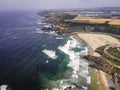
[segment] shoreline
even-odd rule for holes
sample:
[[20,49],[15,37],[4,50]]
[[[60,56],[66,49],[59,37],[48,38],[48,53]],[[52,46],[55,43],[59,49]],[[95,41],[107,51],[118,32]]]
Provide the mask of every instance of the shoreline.
[[97,70],[97,77],[99,82],[102,87],[103,90],[107,90],[108,89],[110,85],[109,86],[108,81],[106,77],[106,73],[100,70]]
[[[105,42],[104,39],[105,38],[106,39],[106,37],[110,37],[108,38],[107,39],[111,40],[108,42],[113,43],[114,42],[118,44],[120,43],[118,40],[110,36],[109,35],[96,34],[84,33],[80,33],[78,32],[74,34],[76,37],[80,39],[84,42],[90,47],[91,53],[89,53],[89,55],[96,56],[96,57],[100,57],[100,55],[96,53],[95,52],[96,48],[97,48],[103,45],[106,45],[106,40]],[[97,75],[98,81],[100,84],[102,88],[102,90],[109,90],[109,86],[110,87],[115,85],[112,83],[113,84],[109,83],[109,81],[112,82],[114,81],[111,80],[111,75],[108,76],[110,77],[107,77],[108,75],[104,72],[100,70],[97,70]],[[102,39],[104,42],[102,42],[100,43],[98,40],[102,41],[100,40]],[[96,45],[94,45],[95,42]],[[101,37],[100,36],[98,35],[101,35]],[[102,36],[104,36],[103,38]]]
[[[109,86],[110,86],[108,82],[108,79],[106,77],[104,72],[102,71],[97,70],[96,72],[97,78],[100,78],[96,81],[98,82],[99,82],[99,83],[101,87],[100,86],[101,89],[99,90],[108,90]],[[73,35],[77,38],[82,40],[88,47],[89,48],[88,51],[89,49],[88,54],[92,56],[100,57],[100,54],[96,53],[95,51],[96,47],[95,49],[86,39],[85,41],[85,38],[80,37],[79,32],[74,32],[76,33],[71,33],[71,35]],[[87,33],[80,33],[83,34],[89,34]],[[91,34],[91,33],[90,32],[90,34]],[[104,43],[104,45],[105,45],[105,44]],[[99,46],[98,45],[98,47],[99,47]],[[101,80],[102,80],[102,81],[101,82]],[[104,87],[106,88],[103,88]]]
[[[103,74],[102,70],[100,74],[99,72],[98,74],[99,70],[95,70],[97,71],[93,73],[97,74],[96,75],[97,81],[96,83],[98,83],[100,88],[102,89],[99,90],[107,90],[102,88],[104,87],[107,86],[108,88],[108,85],[106,85],[105,81],[106,82],[107,82],[105,76],[104,74],[103,76]],[[77,38],[82,40],[90,49],[88,50],[90,50],[88,54],[90,55],[94,55],[94,51],[88,42],[87,42],[83,39],[79,37],[78,33],[77,32],[74,36],[78,37]],[[100,79],[103,79],[101,80],[105,82],[102,82],[101,83]],[[102,76],[103,77],[101,77],[101,76]],[[104,80],[103,78],[104,77]]]
[[[100,88],[102,88],[100,90],[106,90],[108,88],[105,89],[106,88],[103,89],[103,87],[107,86],[108,87],[108,83],[106,86],[106,81],[107,83],[105,76],[101,70],[101,73],[99,73],[99,70],[95,69],[97,70],[93,72],[96,74],[97,81],[96,79],[97,82],[95,83],[98,83]],[[90,49],[89,48],[89,53],[87,54],[91,55],[94,55],[94,51],[90,44],[83,39],[79,37],[78,33],[75,33],[74,36],[83,41]],[[102,81],[101,83],[100,78]],[[104,76],[104,80],[103,78]],[[83,34],[83,33],[82,32],[82,34]],[[101,76],[102,76],[103,77],[101,77]],[[104,82],[103,83],[103,81],[104,81]]]
[[76,38],[81,40],[86,44],[89,49],[88,53],[89,55],[93,55],[94,54],[94,50],[92,48],[89,44],[90,43],[87,43],[84,39],[80,38],[78,34],[76,32],[74,35]]

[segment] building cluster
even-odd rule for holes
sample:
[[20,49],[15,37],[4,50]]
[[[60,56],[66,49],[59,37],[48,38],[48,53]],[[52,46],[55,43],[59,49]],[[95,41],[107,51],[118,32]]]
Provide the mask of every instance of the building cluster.
[[84,16],[89,17],[108,17],[106,18],[111,17],[119,17],[120,19],[120,11],[108,11],[110,12],[106,11],[83,11],[79,12],[78,16],[82,16],[86,17]]

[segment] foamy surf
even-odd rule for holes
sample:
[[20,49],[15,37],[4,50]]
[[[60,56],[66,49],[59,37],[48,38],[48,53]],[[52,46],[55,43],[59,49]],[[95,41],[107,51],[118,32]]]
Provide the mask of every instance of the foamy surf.
[[8,85],[1,85],[0,88],[0,90],[7,90]]
[[56,39],[60,40],[61,39],[65,39],[62,37],[56,37]]
[[46,50],[41,51],[48,56],[53,59],[57,59],[56,51],[50,50],[44,49]]
[[[47,34],[57,36],[59,35],[54,31],[46,31],[39,29],[41,28],[36,28],[35,34],[36,33],[40,34],[39,33],[43,34]],[[56,39],[58,39],[57,37]]]
[[[73,70],[72,74],[71,79],[63,80],[62,82],[62,86],[60,86],[61,88],[64,87],[65,90],[65,88],[67,85],[68,84],[69,86],[68,82],[72,82],[73,84],[73,85],[78,82],[78,84],[80,80],[81,81],[79,77],[83,77],[81,78],[85,79],[86,83],[86,86],[81,85],[82,90],[86,90],[88,89],[87,86],[88,85],[91,83],[91,78],[88,71],[88,62],[83,59],[80,58],[80,55],[87,55],[88,53],[88,47],[84,47],[84,48],[83,50],[79,52],[75,52],[73,49],[77,47],[78,48],[82,48],[80,44],[81,43],[77,41],[74,37],[70,37],[70,38],[64,46],[60,46],[57,48],[69,56],[70,62],[69,61],[68,67],[71,67]],[[59,90],[63,90],[63,89],[59,89]],[[72,87],[72,84],[71,85]]]
[[40,28],[36,28],[36,33],[44,33]]

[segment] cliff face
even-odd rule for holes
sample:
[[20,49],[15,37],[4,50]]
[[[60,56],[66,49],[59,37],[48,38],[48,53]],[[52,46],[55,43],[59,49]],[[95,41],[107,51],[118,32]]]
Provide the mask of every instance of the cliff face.
[[78,16],[76,15],[69,14],[61,11],[45,11],[41,12],[38,14],[44,17],[45,17],[44,22],[50,23],[55,25],[59,25],[57,26],[62,27],[62,29],[60,28],[58,29],[63,30],[69,32],[102,32],[109,33],[113,34],[120,35],[120,25],[116,26],[117,25],[110,25],[106,23],[103,24],[93,23],[82,22],[74,21],[74,18]]
[[101,70],[111,75],[112,75],[113,81],[115,85],[116,90],[120,90],[120,68],[116,67],[113,65],[109,63],[105,60],[103,60],[103,58],[91,56],[84,56],[84,58],[85,58],[89,61],[91,62],[90,67],[93,67],[99,70]]

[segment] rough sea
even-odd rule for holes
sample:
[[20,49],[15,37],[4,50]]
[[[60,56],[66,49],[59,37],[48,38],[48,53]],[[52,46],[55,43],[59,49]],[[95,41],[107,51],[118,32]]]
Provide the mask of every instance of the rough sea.
[[80,90],[88,90],[88,87],[90,83],[91,82],[90,77],[88,70],[88,62],[80,57],[82,55],[87,55],[88,53],[88,48],[86,44],[81,40],[78,39],[71,35],[60,36],[58,35],[53,31],[46,31],[42,30],[43,27],[48,24],[42,22],[44,17],[37,15],[37,12],[31,12],[17,11],[15,12],[0,12],[0,90],[63,90],[67,87],[71,86],[72,87],[76,87]]

